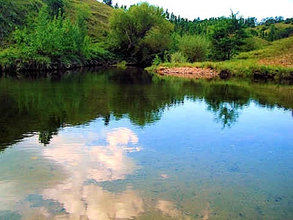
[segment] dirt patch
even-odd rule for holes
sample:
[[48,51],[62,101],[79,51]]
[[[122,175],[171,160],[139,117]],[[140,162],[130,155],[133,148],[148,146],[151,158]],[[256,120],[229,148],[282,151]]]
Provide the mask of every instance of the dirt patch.
[[217,77],[218,77],[219,73],[216,71],[212,69],[208,68],[187,67],[177,67],[173,68],[161,67],[158,71],[159,74],[163,76],[173,76],[185,78],[202,79],[211,79]]

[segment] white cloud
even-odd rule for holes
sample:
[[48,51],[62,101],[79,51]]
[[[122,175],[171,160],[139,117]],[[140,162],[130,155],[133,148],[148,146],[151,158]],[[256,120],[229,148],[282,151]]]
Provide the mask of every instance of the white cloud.
[[[223,1],[215,0],[183,0],[179,1],[171,0],[162,0],[158,1],[154,0],[145,0],[151,4],[157,5],[165,9],[169,9],[169,11],[187,18],[192,19],[199,17],[203,19],[204,18],[223,16],[228,16],[230,13],[230,8],[235,12],[239,11],[241,16],[248,17],[257,17],[260,21],[262,18],[269,17],[282,16],[286,18],[289,17],[293,17],[293,0],[281,0],[277,1],[265,0],[227,0]],[[136,4],[142,1],[136,0],[115,0],[114,5],[117,1],[119,5],[127,5]]]

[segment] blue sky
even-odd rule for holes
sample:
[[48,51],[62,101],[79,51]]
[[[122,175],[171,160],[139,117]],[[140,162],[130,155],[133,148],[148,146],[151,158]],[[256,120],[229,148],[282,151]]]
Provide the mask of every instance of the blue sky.
[[[203,18],[215,17],[222,16],[226,16],[230,15],[230,8],[235,12],[239,12],[239,14],[245,17],[257,17],[260,21],[262,18],[269,17],[281,16],[285,17],[293,17],[293,0],[280,0],[276,1],[268,0],[226,0],[224,1],[216,0],[154,0],[145,0],[152,4],[157,5],[164,8],[164,9],[168,8],[170,12],[174,12],[175,14],[180,15],[186,18],[193,19],[198,17]],[[136,4],[142,1],[136,0],[113,0],[114,4],[118,2],[119,6],[120,4],[127,5]]]

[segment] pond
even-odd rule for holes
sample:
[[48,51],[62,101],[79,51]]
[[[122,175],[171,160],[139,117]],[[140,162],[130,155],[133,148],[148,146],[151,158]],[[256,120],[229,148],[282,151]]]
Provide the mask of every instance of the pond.
[[138,69],[101,69],[68,73],[60,77],[29,79],[0,78],[0,219],[100,219],[293,219],[293,87],[240,81],[190,81],[152,76]]

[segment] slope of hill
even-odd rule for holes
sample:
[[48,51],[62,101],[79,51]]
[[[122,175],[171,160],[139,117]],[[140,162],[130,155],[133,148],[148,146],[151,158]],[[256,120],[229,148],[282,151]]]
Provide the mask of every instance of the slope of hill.
[[272,42],[271,45],[264,47],[263,49],[257,50],[252,51],[239,54],[236,58],[239,59],[251,59],[255,60],[260,64],[270,65],[275,66],[289,67],[293,67],[293,35],[292,37],[286,38]]
[[[11,1],[5,0],[0,0],[0,24],[1,22],[0,31],[0,47],[2,41],[2,47],[4,42],[4,41],[15,28],[24,26],[27,22],[36,17],[39,10],[45,4],[46,0],[15,0]],[[64,0],[65,10],[66,14],[73,18],[75,17],[77,12],[81,9],[87,9],[90,13],[88,20],[87,19],[88,25],[89,35],[93,37],[99,37],[103,35],[108,26],[108,21],[113,9],[106,5],[95,0]]]
[[98,38],[102,36],[108,28],[109,17],[111,16],[113,9],[107,5],[101,3],[96,0],[66,0],[70,3],[68,5],[67,3],[67,8],[65,9],[69,15],[74,15],[79,8],[84,8],[89,9],[90,15],[88,21],[88,25],[89,35],[93,37],[94,38]]
[[38,11],[44,3],[40,0],[15,0],[11,1],[7,0],[0,0],[0,25],[1,23],[0,30],[0,47],[2,41],[3,43],[3,39],[9,35],[16,27],[24,25],[28,19],[36,16]]

